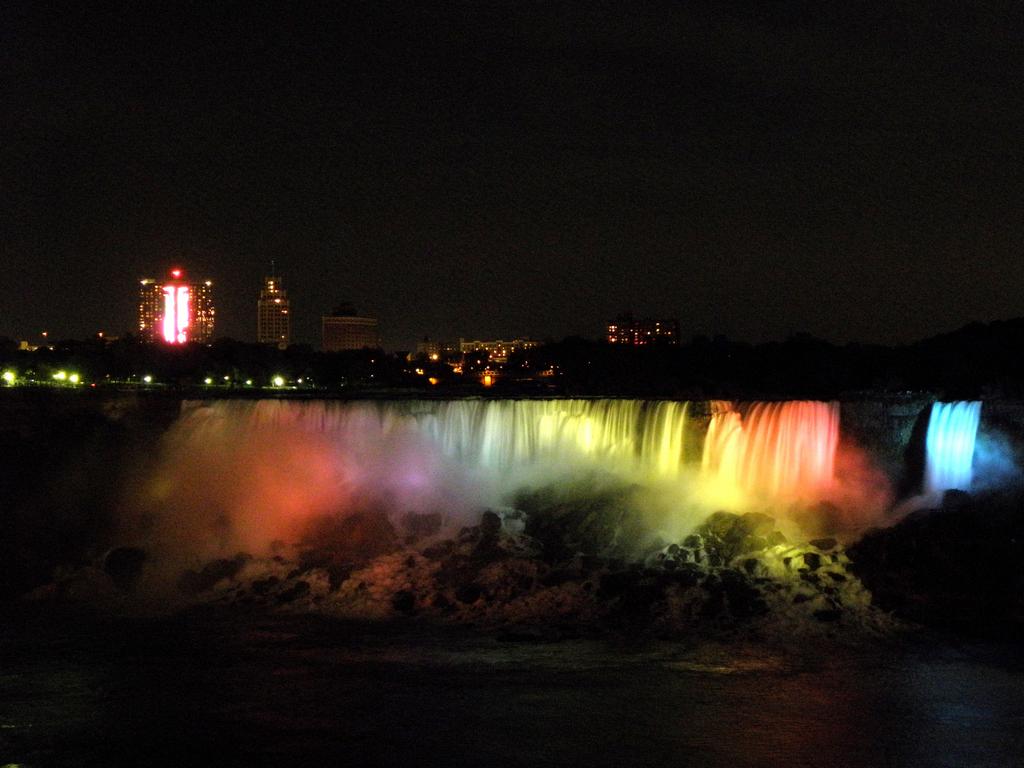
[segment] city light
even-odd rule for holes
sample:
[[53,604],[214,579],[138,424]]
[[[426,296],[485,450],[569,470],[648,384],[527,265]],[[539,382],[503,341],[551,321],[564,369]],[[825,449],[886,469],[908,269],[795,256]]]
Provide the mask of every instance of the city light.
[[68,376],[68,381],[73,384],[78,384],[80,380],[80,376],[76,373],[73,373]]
[[153,379],[152,375],[148,375],[143,376],[143,382],[147,384],[152,383]]
[[207,376],[204,380],[204,384],[209,385],[213,384],[213,379]]
[[17,379],[16,375],[13,371],[7,370],[0,377],[8,385],[13,385]]
[[285,380],[282,376],[278,375],[272,378],[272,383],[274,387],[283,387],[285,384]]
[[252,386],[253,381],[250,379],[246,379],[245,381],[245,385],[248,386]]
[[[188,285],[165,285],[163,289],[164,297],[164,312],[162,320],[162,334],[165,342],[173,344],[185,343],[188,339],[188,335],[191,322],[190,289]],[[176,270],[171,273],[177,278],[180,274],[180,270]]]
[[64,370],[60,370],[53,374],[52,378],[59,381],[65,381],[67,378],[67,374]]

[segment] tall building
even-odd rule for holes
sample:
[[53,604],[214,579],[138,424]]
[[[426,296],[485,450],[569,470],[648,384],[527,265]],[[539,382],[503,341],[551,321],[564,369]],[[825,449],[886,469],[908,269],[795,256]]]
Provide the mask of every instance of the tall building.
[[215,315],[212,293],[212,280],[190,282],[183,277],[183,269],[172,269],[168,278],[164,280],[149,278],[142,279],[139,286],[138,329],[140,337],[145,340],[176,344],[191,342],[206,343],[213,338]]
[[281,349],[287,348],[291,340],[291,325],[290,302],[280,276],[267,276],[264,280],[258,301],[257,338],[258,343],[275,345]]
[[351,306],[342,306],[335,309],[331,315],[322,316],[322,349],[327,352],[376,348],[380,346],[378,319],[360,316]]
[[675,319],[635,319],[631,313],[621,315],[607,325],[607,340],[609,344],[640,346],[652,344],[664,344],[675,345],[679,343],[679,321]]
[[460,339],[460,350],[463,354],[481,351],[487,351],[489,361],[497,363],[505,363],[511,355],[519,351],[535,348],[541,345],[539,341],[527,339],[495,340],[470,340]]

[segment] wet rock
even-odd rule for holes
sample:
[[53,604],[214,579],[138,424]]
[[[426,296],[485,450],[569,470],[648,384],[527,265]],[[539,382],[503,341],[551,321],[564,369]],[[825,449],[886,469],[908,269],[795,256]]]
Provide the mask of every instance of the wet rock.
[[406,615],[410,615],[415,612],[416,599],[414,593],[408,590],[402,590],[394,594],[391,601],[392,606],[395,611]]
[[543,576],[540,580],[542,585],[546,587],[553,587],[561,585],[574,580],[577,578],[577,574],[570,570],[566,569],[555,569]]
[[180,578],[178,584],[180,590],[186,594],[195,595],[209,590],[222,580],[233,578],[252,557],[241,552],[232,559],[216,559],[206,564],[200,571],[188,570]]
[[480,525],[481,535],[485,538],[497,538],[500,533],[502,525],[501,517],[493,511],[485,511],[482,516]]
[[802,558],[805,565],[810,571],[815,571],[819,569],[821,565],[821,558],[820,554],[807,552],[803,554]]
[[737,557],[747,553],[761,551],[769,546],[769,538],[775,531],[775,521],[769,516],[758,513],[748,513],[740,515],[723,511],[712,513],[697,530],[708,556],[708,562],[714,565],[730,562]]
[[310,584],[304,580],[299,580],[288,589],[280,593],[277,597],[277,602],[283,604],[292,602],[310,593]]
[[842,612],[838,609],[821,609],[813,612],[813,617],[819,621],[824,622],[835,622],[841,620]]
[[822,538],[814,539],[809,542],[810,545],[822,551],[828,552],[837,546],[837,540],[834,538],[828,537],[830,538]]
[[443,519],[441,513],[425,513],[407,512],[401,519],[401,527],[404,532],[415,539],[427,538],[435,535],[441,531]]
[[115,586],[124,591],[130,590],[138,580],[141,575],[144,564],[148,558],[145,550],[137,547],[119,547],[110,551],[104,559],[103,569],[111,579]]
[[484,591],[481,585],[474,583],[460,585],[455,591],[455,598],[460,602],[466,604],[471,604],[475,603],[483,597]]
[[276,585],[280,583],[280,579],[274,575],[267,578],[253,581],[251,585],[252,592],[257,595],[263,596],[270,592]]
[[382,512],[358,512],[344,517],[325,516],[313,521],[303,542],[307,552],[311,552],[323,563],[363,563],[394,551],[399,547],[398,535],[387,516]]
[[431,560],[440,560],[451,554],[455,548],[455,542],[450,540],[446,540],[433,545],[427,548],[422,551],[423,556]]
[[866,585],[879,607],[911,621],[976,635],[1017,636],[1024,627],[1024,500],[1017,493],[983,496],[954,494],[942,509],[915,512],[890,528],[870,532],[847,550],[851,571]]

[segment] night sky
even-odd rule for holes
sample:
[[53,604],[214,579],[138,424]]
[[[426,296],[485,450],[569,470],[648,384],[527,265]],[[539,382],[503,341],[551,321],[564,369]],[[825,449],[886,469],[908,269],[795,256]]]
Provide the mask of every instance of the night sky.
[[220,335],[255,340],[255,297],[272,258],[292,293],[296,341],[317,341],[320,313],[345,300],[380,318],[385,347],[408,349],[418,337],[598,336],[604,322],[622,310],[680,317],[683,335],[720,333],[755,341],[804,331],[837,341],[904,342],[963,325],[1024,314],[1024,6],[1016,2],[673,2],[669,3],[359,2],[325,4],[226,2],[49,5],[37,0],[6,0],[0,8],[0,336],[35,339],[44,327],[60,338],[123,332],[134,324],[136,280],[177,265],[216,282]]

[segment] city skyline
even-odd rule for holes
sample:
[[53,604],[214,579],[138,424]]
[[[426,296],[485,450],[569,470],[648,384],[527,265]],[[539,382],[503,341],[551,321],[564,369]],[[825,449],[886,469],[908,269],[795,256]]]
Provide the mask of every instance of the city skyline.
[[382,321],[388,346],[411,347],[424,332],[441,337],[589,336],[623,309],[680,319],[683,338],[699,332],[758,342],[801,331],[834,341],[907,342],[965,325],[1021,315],[1024,177],[1014,172],[1024,107],[1014,76],[1024,62],[1015,14],[953,5],[865,3],[763,8],[760,4],[668,4],[657,11],[621,4],[585,10],[534,5],[512,19],[498,5],[460,6],[428,2],[398,9],[310,4],[301,15],[283,6],[204,6],[187,13],[78,5],[50,15],[18,0],[0,10],[5,35],[0,170],[6,208],[0,224],[5,279],[0,282],[0,334],[30,338],[44,329],[69,338],[125,331],[133,300],[122,289],[124,277],[151,274],[176,261],[218,281],[223,335],[252,339],[252,285],[274,258],[304,307],[293,328],[295,339],[315,343],[319,312],[348,297]]

